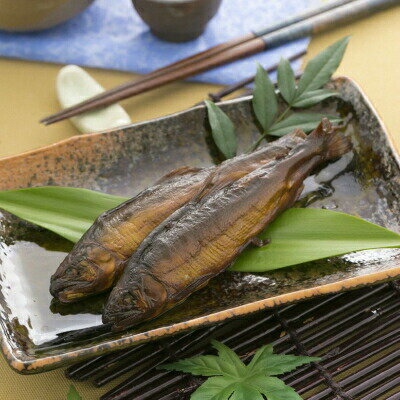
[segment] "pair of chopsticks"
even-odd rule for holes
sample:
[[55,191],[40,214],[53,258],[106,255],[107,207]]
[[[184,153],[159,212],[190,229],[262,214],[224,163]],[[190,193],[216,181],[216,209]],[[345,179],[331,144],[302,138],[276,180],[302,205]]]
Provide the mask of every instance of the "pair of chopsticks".
[[362,18],[400,3],[400,0],[338,0],[285,21],[277,25],[253,32],[211,48],[207,50],[154,71],[137,80],[131,81],[109,90],[71,107],[67,108],[40,121],[47,125],[90,111],[104,107],[130,97],[146,92],[174,81],[193,76],[205,71],[266,50],[280,45],[289,41],[297,39],[334,28],[340,25]]

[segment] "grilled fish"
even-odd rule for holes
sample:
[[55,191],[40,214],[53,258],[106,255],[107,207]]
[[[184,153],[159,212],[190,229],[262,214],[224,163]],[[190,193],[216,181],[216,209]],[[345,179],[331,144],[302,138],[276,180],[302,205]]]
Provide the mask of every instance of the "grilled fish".
[[285,157],[262,166],[223,188],[218,190],[212,189],[180,209],[158,227],[144,240],[130,260],[121,278],[112,291],[103,312],[103,322],[112,324],[114,330],[120,330],[157,316],[185,300],[190,294],[206,285],[209,280],[226,269],[249,243],[272,221],[282,212],[294,204],[302,190],[304,180],[316,166],[327,160],[338,157],[349,150],[349,142],[325,119],[307,138]]
[[119,206],[100,215],[92,226],[75,245],[51,278],[50,292],[56,298],[65,303],[79,300],[88,296],[102,292],[113,286],[125,267],[126,262],[147,235],[164,220],[175,211],[191,200],[202,187],[211,173],[214,177],[213,186],[219,187],[238,179],[260,166],[274,159],[287,155],[289,151],[304,140],[305,135],[300,131],[296,131],[251,154],[239,156],[220,164],[217,174],[214,174],[216,166],[202,169],[185,167],[172,171],[155,184]]

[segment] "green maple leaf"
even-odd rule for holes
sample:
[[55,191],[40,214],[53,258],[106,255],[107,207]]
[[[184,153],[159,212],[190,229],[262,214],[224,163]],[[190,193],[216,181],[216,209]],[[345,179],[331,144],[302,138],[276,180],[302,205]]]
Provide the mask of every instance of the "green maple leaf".
[[318,362],[320,358],[273,354],[273,347],[269,345],[261,347],[255,354],[250,363],[246,366],[235,352],[220,342],[212,341],[212,345],[218,352],[218,356],[208,355],[189,358],[161,366],[162,369],[172,370],[209,377],[191,396],[191,400],[263,400],[265,396],[269,400],[301,400],[301,397],[281,380],[275,376],[291,371],[300,366],[312,362]]

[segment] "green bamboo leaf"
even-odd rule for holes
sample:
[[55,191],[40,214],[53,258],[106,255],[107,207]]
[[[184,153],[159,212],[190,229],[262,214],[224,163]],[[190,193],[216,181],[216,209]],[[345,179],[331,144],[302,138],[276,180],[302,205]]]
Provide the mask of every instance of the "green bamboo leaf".
[[305,93],[297,98],[295,102],[292,105],[292,107],[297,108],[304,108],[312,106],[330,97],[337,96],[338,96],[338,93],[336,92],[331,91],[323,89],[319,89],[319,90],[310,91]]
[[262,248],[248,249],[241,254],[231,269],[235,271],[258,272],[263,272],[306,262],[363,250],[381,248],[391,248],[400,247],[400,235],[377,225],[344,213],[320,209],[306,209],[294,208],[288,210],[272,223],[262,235],[263,238],[270,238],[270,243]]
[[289,61],[285,58],[281,58],[278,67],[278,87],[282,96],[287,103],[291,105],[296,96],[296,89],[295,76],[292,68]]
[[126,198],[106,194],[85,189],[53,186],[42,187],[5,191],[0,191],[0,208],[5,210],[21,218],[48,229],[71,241],[76,242],[93,223],[94,221],[101,213],[114,207],[126,200]]
[[[238,271],[266,271],[310,261],[356,251],[377,248],[400,247],[400,235],[368,222],[346,214],[320,209],[299,209],[295,208],[287,211],[275,220],[265,232],[263,236],[271,239],[271,243],[262,248],[246,250],[237,260],[232,269]],[[126,198],[109,195],[84,189],[61,187],[41,187],[0,192],[0,207],[26,220],[46,228],[72,241],[76,242],[91,225],[99,214],[122,203]]]
[[252,103],[255,114],[265,132],[272,124],[276,116],[278,109],[278,105],[277,98],[274,87],[268,75],[264,69],[260,64],[257,64],[257,71],[255,79]]
[[341,118],[336,117],[323,114],[315,113],[302,113],[298,112],[291,115],[285,119],[273,125],[270,129],[268,133],[274,136],[283,136],[293,131],[294,129],[299,128],[307,133],[311,131],[316,128],[321,121],[323,117],[327,117],[334,125],[342,121]]
[[329,80],[338,67],[342,59],[350,38],[349,35],[331,45],[325,49],[307,63],[303,74],[298,85],[297,96],[309,91],[312,91],[320,88],[329,81]]
[[213,139],[218,148],[225,157],[227,159],[234,157],[236,155],[237,147],[237,140],[234,126],[232,122],[226,114],[218,107],[212,102],[208,100],[205,101],[207,108],[209,121],[211,126]]

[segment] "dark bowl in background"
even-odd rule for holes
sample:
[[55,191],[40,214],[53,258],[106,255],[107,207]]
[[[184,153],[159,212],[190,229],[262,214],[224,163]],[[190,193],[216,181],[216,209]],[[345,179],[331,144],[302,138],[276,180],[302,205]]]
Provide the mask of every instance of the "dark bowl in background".
[[143,20],[150,28],[153,33],[158,37],[164,40],[176,42],[182,42],[191,40],[196,38],[202,34],[208,22],[214,17],[220,6],[222,0],[132,0],[134,7]]
[[0,0],[0,30],[4,30],[16,32],[37,31],[53,27],[74,17],[92,4],[94,0]]

